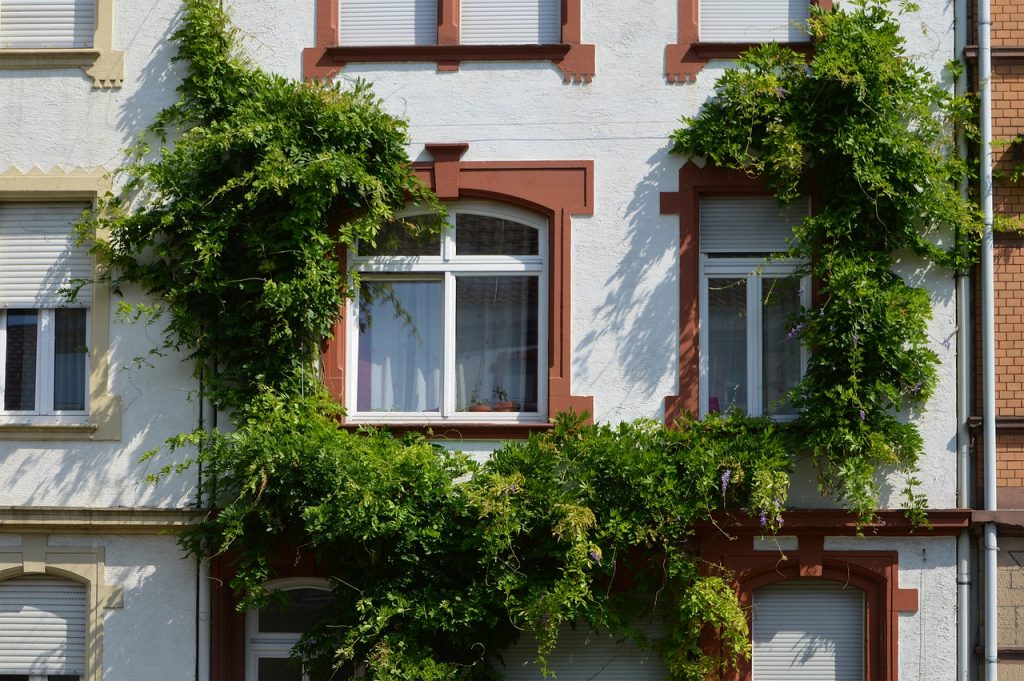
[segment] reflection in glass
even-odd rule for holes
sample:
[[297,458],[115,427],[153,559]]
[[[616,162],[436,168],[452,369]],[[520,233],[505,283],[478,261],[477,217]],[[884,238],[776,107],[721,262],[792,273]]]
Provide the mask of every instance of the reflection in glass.
[[282,603],[272,602],[259,610],[259,632],[264,633],[303,633],[323,617],[333,598],[331,591],[315,588],[299,588],[281,592],[286,600]]
[[86,309],[56,309],[55,314],[54,383],[54,410],[74,410],[81,411],[85,409],[86,369]]
[[538,255],[539,249],[538,231],[531,227],[504,219],[474,214],[458,213],[456,217],[456,251],[458,255]]
[[763,394],[764,413],[774,415],[796,415],[796,411],[786,393],[799,383],[801,372],[800,340],[795,333],[790,336],[792,319],[800,310],[800,281],[794,277],[782,278],[766,278],[762,280]]
[[745,278],[711,278],[708,282],[708,388],[709,402],[707,406],[707,412],[727,411],[735,407],[745,412],[747,408],[747,325],[746,307],[747,287]]
[[442,282],[438,280],[364,280],[360,287],[359,310],[359,361],[357,375],[357,410],[363,412],[373,411],[394,412],[435,412],[440,410],[441,390],[441,366],[443,343]]
[[302,667],[299,663],[288,658],[277,658],[261,657],[258,661],[258,671],[257,675],[258,681],[303,681]]
[[360,242],[358,252],[360,256],[440,256],[441,232],[443,220],[434,215],[419,215],[405,218],[387,223],[380,228],[375,238],[375,244]]
[[6,314],[6,345],[5,368],[4,409],[8,411],[31,411],[36,409],[36,365],[39,323],[39,310],[9,309]]
[[456,285],[456,409],[460,411],[538,412],[538,278],[534,276],[459,276]]

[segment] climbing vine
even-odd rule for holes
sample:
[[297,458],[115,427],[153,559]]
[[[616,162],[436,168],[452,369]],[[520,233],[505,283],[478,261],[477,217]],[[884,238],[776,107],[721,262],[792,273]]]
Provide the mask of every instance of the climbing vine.
[[819,286],[816,303],[793,322],[792,331],[811,352],[806,374],[792,396],[800,415],[794,426],[797,443],[816,460],[821,489],[870,518],[878,504],[878,473],[885,470],[902,471],[908,478],[905,502],[919,521],[926,500],[914,490],[923,441],[914,422],[901,417],[921,411],[935,388],[937,356],[930,348],[927,327],[932,307],[927,290],[912,285],[893,270],[898,260],[925,269],[934,265],[963,270],[973,262],[981,223],[975,207],[962,197],[959,187],[970,168],[951,148],[956,129],[973,134],[971,102],[953,95],[908,57],[897,19],[877,0],[859,0],[847,11],[814,11],[807,24],[815,49],[811,59],[773,43],[754,48],[719,79],[714,96],[700,113],[672,135],[675,152],[705,157],[716,165],[760,177],[782,203],[814,192],[816,212],[797,227],[787,255],[802,260]]
[[[874,472],[882,464],[913,470],[922,443],[914,426],[897,417],[907,407],[920,408],[934,388],[936,358],[925,342],[928,296],[892,273],[893,253],[907,251],[947,267],[967,261],[976,216],[954,191],[964,166],[944,150],[950,124],[966,112],[904,57],[893,19],[871,2],[848,12],[815,13],[809,24],[818,50],[812,63],[777,46],[754,50],[720,80],[716,97],[674,137],[676,149],[763,177],[783,201],[796,197],[808,168],[817,175],[820,211],[800,228],[792,250],[821,282],[821,304],[793,324],[815,357],[795,397],[802,414],[794,428],[736,414],[684,420],[669,429],[647,420],[612,426],[561,414],[549,432],[501,446],[484,464],[439,448],[420,436],[395,437],[377,429],[352,432],[338,428],[339,409],[319,383],[318,351],[342,311],[349,276],[338,251],[368,241],[410,201],[444,211],[410,172],[405,124],[386,113],[368,86],[293,82],[264,72],[247,61],[217,0],[186,0],[176,57],[188,66],[176,103],[160,114],[122,168],[123,192],[104,201],[84,230],[105,228],[111,237],[95,247],[110,263],[113,285],[138,285],[167,305],[125,307],[126,314],[165,314],[165,349],[186,352],[212,401],[231,415],[232,429],[184,433],[167,442],[174,459],[157,477],[202,463],[201,505],[217,510],[181,534],[183,548],[200,557],[222,556],[236,567],[231,583],[241,608],[264,605],[275,598],[263,588],[284,551],[295,561],[316,561],[330,576],[334,605],[293,652],[310,669],[349,673],[358,666],[372,679],[483,679],[498,676],[501,652],[525,632],[534,634],[541,661],[553,650],[561,625],[581,623],[645,640],[632,623],[656,613],[667,625],[661,653],[674,679],[701,679],[734,667],[749,651],[746,617],[725,574],[701,564],[688,548],[695,524],[721,509],[744,509],[773,532],[783,523],[791,453],[801,446],[813,452],[836,493],[868,517],[875,505]],[[701,634],[711,629],[722,643],[716,655],[701,650]],[[938,242],[947,232],[957,239],[951,250]]]

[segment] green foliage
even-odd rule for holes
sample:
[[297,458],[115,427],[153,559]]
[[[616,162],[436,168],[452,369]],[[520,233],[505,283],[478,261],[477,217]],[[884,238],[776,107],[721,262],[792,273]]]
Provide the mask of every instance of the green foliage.
[[[767,526],[778,526],[788,486],[788,452],[771,421],[740,416],[683,422],[675,430],[646,421],[616,426],[583,424],[579,417],[561,416],[551,432],[504,445],[483,465],[431,445],[419,435],[400,440],[376,429],[354,434],[337,428],[323,394],[300,399],[264,386],[255,401],[238,416],[239,428],[231,433],[200,431],[176,439],[175,447],[196,446],[206,467],[205,489],[220,511],[182,535],[187,550],[203,556],[231,551],[239,567],[232,584],[244,606],[264,604],[271,557],[297,546],[331,569],[336,601],[329,624],[311,633],[300,647],[301,655],[339,665],[363,660],[373,679],[492,679],[491,660],[526,630],[536,634],[542,661],[554,647],[560,624],[577,622],[637,636],[627,625],[637,617],[658,612],[669,622],[672,645],[665,648],[674,679],[703,679],[710,671],[730,668],[748,649],[747,621],[726,578],[704,575],[685,545],[695,524],[716,509],[751,505]],[[704,626],[713,626],[727,644],[723,658],[709,657],[699,647],[699,634]],[[627,594],[614,579],[628,572],[634,584]]]
[[[344,282],[336,252],[360,238],[372,241],[378,227],[409,201],[432,202],[429,194],[412,176],[405,149],[406,123],[386,113],[367,85],[358,82],[350,91],[334,85],[290,81],[250,66],[238,51],[219,3],[188,0],[181,28],[173,35],[180,47],[177,59],[188,63],[178,102],[161,113],[124,168],[125,192],[104,202],[92,226],[107,229],[112,238],[101,246],[119,280],[137,283],[169,303],[169,344],[188,351],[199,367],[216,366],[217,372],[206,376],[215,400],[226,407],[241,404],[251,397],[259,379],[277,385],[289,380],[317,380],[308,370],[342,309]],[[176,133],[173,145],[151,146],[170,130]]]
[[[878,0],[850,2],[848,10],[822,11],[813,7],[808,26],[815,48],[811,59],[773,43],[754,48],[718,80],[715,96],[672,137],[675,152],[708,157],[714,164],[761,177],[782,203],[814,191],[816,214],[796,227],[789,254],[808,263],[805,269],[820,283],[819,303],[793,322],[803,344],[812,352],[807,371],[793,397],[801,415],[795,425],[800,445],[817,461],[821,487],[858,511],[864,521],[872,516],[878,500],[876,474],[881,468],[914,472],[923,446],[917,428],[899,415],[922,409],[935,387],[937,356],[929,347],[927,333],[931,305],[926,291],[913,287],[892,271],[895,259],[914,254],[926,264],[963,269],[974,258],[981,223],[975,208],[961,197],[959,185],[970,169],[951,147],[956,129],[973,135],[971,102],[953,96],[907,57],[897,21]],[[925,500],[909,484],[904,500],[918,518]]]

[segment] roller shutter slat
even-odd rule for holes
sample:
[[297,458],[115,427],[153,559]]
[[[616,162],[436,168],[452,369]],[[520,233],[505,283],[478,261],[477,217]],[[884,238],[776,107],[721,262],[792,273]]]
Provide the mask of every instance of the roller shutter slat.
[[0,48],[87,48],[92,46],[95,27],[96,0],[0,0]]
[[792,228],[803,220],[809,213],[809,202],[805,199],[781,208],[773,197],[705,197],[700,199],[699,211],[700,250],[706,253],[772,253],[783,252],[788,248],[787,241],[792,235]]
[[701,42],[799,42],[809,40],[808,35],[800,24],[809,17],[809,0],[701,0],[699,4],[699,33]]
[[412,45],[437,44],[437,0],[339,0],[339,44],[347,46],[390,45]]
[[466,44],[555,44],[561,42],[560,0],[503,0],[499,2],[492,0],[461,0],[461,43]]
[[[76,245],[73,227],[84,209],[88,208],[88,203],[0,203],[0,307],[18,307],[43,308],[69,306],[69,301],[59,293],[61,289],[70,286],[73,280],[92,278],[92,257],[84,246]],[[75,306],[88,306],[91,301],[91,286],[84,286],[79,293]]]
[[13,674],[83,674],[85,669],[86,615],[86,586],[60,578],[45,576],[16,577],[0,583],[0,673]]

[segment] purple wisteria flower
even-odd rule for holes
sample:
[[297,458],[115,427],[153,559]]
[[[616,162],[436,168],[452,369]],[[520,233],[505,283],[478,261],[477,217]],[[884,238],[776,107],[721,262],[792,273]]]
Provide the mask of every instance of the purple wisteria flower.
[[775,89],[775,93],[778,97],[782,98],[789,94],[789,91],[784,88],[780,87],[776,87]]
[[923,385],[923,381],[920,380],[914,384],[911,388],[911,393],[915,394],[919,394],[922,389]]
[[602,554],[599,548],[591,549],[587,554],[590,560],[600,567],[602,563]]
[[768,524],[768,516],[766,511],[761,511],[759,518],[761,527],[766,528]]
[[865,410],[861,409],[859,412],[859,416],[861,421],[863,422],[866,418],[866,414]]
[[732,473],[731,474],[731,469],[726,469],[723,473],[721,477],[721,489],[723,494],[725,494],[730,482]]
[[946,349],[950,349],[953,338],[954,338],[955,332],[948,336],[941,342],[942,346]]
[[791,341],[802,332],[805,327],[805,323],[801,322],[793,327],[789,330],[786,336],[786,341]]
[[859,333],[855,332],[853,335],[853,343],[856,348],[860,345]]

